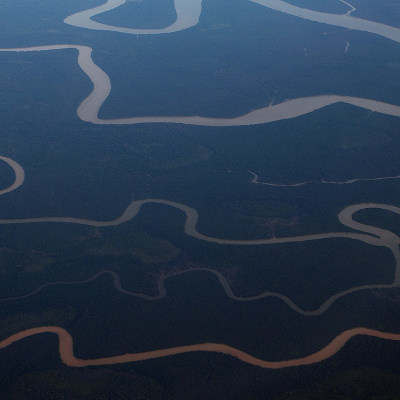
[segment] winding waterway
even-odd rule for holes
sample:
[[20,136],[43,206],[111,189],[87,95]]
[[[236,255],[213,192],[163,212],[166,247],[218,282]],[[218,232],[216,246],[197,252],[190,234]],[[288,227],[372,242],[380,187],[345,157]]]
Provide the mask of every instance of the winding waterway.
[[[193,27],[199,23],[202,9],[202,0],[174,0],[177,21],[165,29],[144,29],[124,28],[100,23],[90,19],[95,16],[124,5],[127,0],[108,0],[106,3],[98,7],[82,11],[67,17],[64,22],[75,27],[96,30],[103,30],[131,34],[156,34],[176,32]],[[273,10],[304,19],[312,21],[366,32],[382,36],[395,41],[399,42],[400,38],[399,29],[388,25],[355,17],[350,14],[356,10],[350,3],[342,1],[352,9],[345,14],[341,15],[316,11],[295,6],[288,3],[282,0],[247,0]]]
[[[330,94],[289,100],[279,104],[259,109],[235,118],[211,118],[195,116],[184,117],[180,116],[168,117],[157,116],[147,117],[132,117],[116,119],[99,119],[97,114],[111,92],[111,82],[107,74],[92,61],[92,47],[68,44],[57,45],[1,49],[2,52],[24,52],[74,49],[78,51],[78,64],[93,83],[93,92],[78,106],[77,115],[84,121],[100,125],[113,124],[117,125],[147,123],[171,123],[208,126],[233,126],[263,124],[301,116],[327,106],[340,102],[384,114],[400,117],[400,106],[389,104],[368,99]],[[369,288],[400,286],[400,255],[399,250],[400,238],[392,232],[357,222],[353,219],[354,213],[364,209],[381,209],[400,214],[400,208],[383,204],[359,204],[346,207],[338,216],[341,224],[357,232],[334,232],[288,237],[253,240],[234,240],[212,237],[199,233],[196,228],[198,214],[196,210],[186,205],[162,199],[146,199],[132,202],[118,219],[110,221],[98,221],[68,217],[49,217],[18,219],[1,219],[0,224],[49,223],[71,223],[95,226],[113,226],[132,220],[138,213],[142,205],[149,203],[156,203],[177,208],[186,214],[184,229],[185,233],[198,239],[222,245],[238,245],[242,246],[300,242],[312,240],[328,240],[332,238],[342,238],[362,241],[371,245],[387,247],[392,253],[396,264],[396,270],[393,283],[386,285],[368,285],[356,287],[340,293],[327,300],[318,310],[310,311],[302,310],[284,295],[268,292],[252,297],[251,300],[269,296],[279,297],[297,312],[306,315],[321,314],[338,298],[355,291]],[[18,333],[0,342],[0,349],[20,340],[33,335],[46,332],[58,334],[61,358],[66,365],[79,367],[122,363],[149,359],[196,351],[207,351],[223,353],[237,358],[247,363],[265,368],[281,368],[304,365],[318,362],[330,357],[340,350],[353,336],[366,335],[389,340],[400,340],[400,334],[386,333],[361,327],[345,331],[338,336],[322,350],[303,358],[277,362],[270,362],[258,359],[239,350],[223,344],[208,343],[184,346],[141,353],[123,355],[92,360],[82,360],[75,357],[73,351],[73,339],[67,331],[59,327],[48,326],[30,329]],[[198,24],[201,14],[201,0],[175,0],[177,19],[175,23],[165,29],[135,29],[117,27],[99,23],[92,20],[94,16],[125,4],[126,0],[110,0],[101,6],[74,14],[65,19],[66,23],[73,26],[88,29],[114,31],[131,34],[156,34],[176,32],[193,27]],[[279,0],[249,0],[270,9],[307,20],[362,31],[381,36],[400,43],[400,29],[383,24],[354,17],[350,14],[355,8],[346,2],[352,9],[342,16],[300,8]],[[24,181],[24,170],[18,163],[6,157],[0,157],[13,168],[16,176],[15,182],[8,188],[1,190],[0,194],[5,194],[18,188]],[[215,271],[209,270],[217,275],[228,296],[245,302],[251,298],[240,298],[234,295],[225,277]],[[160,298],[166,295],[164,280],[159,280]],[[118,290],[124,291],[114,274],[114,283]],[[20,298],[35,294],[49,283]],[[88,280],[94,279],[105,272],[101,272]]]
[[111,91],[111,82],[107,74],[93,62],[91,55],[93,48],[77,45],[51,45],[20,48],[0,49],[0,52],[32,52],[71,49],[78,49],[78,63],[81,69],[85,72],[92,82],[94,87],[90,95],[84,99],[78,108],[77,113],[81,120],[101,125],[129,125],[149,123],[170,123],[190,125],[223,127],[236,126],[243,126],[263,124],[294,118],[304,115],[336,103],[344,103],[365,109],[374,112],[400,117],[400,106],[390,104],[373,100],[348,96],[330,95],[324,95],[294,99],[252,111],[244,115],[234,118],[212,118],[196,116],[181,117],[177,116],[161,117],[157,116],[143,117],[134,117],[114,119],[99,119],[98,114],[101,107],[108,97]]
[[[111,91],[111,82],[106,72],[95,64],[91,56],[92,48],[85,46],[64,44],[60,45],[39,46],[20,48],[0,49],[1,52],[21,52],[59,50],[73,48],[78,50],[78,64],[93,83],[93,92],[78,106],[77,115],[84,121],[104,125],[130,125],[144,123],[171,123],[191,125],[226,127],[262,124],[298,117],[330,105],[341,102],[371,111],[398,117],[400,116],[400,106],[389,104],[368,99],[330,94],[288,100],[282,103],[255,110],[235,118],[213,118],[194,116],[183,117],[179,116],[164,117],[160,116],[119,118],[115,119],[99,119],[98,114],[101,107],[108,97]],[[373,33],[390,39],[400,43],[400,29],[386,25],[353,17],[349,14],[337,15],[309,10],[293,6],[280,0],[249,0],[272,9],[312,21]],[[78,13],[66,18],[65,22],[72,25],[90,29],[112,30],[121,29],[126,33],[138,33],[131,30],[125,32],[124,28],[112,27],[94,22],[90,18],[95,15],[102,13],[125,4],[126,0],[109,0],[105,5]],[[197,24],[201,13],[201,0],[176,0],[175,5],[177,16],[177,22],[169,28],[175,26],[174,31],[182,30]],[[157,29],[147,29],[141,33],[152,34],[165,33]]]
[[[186,214],[186,220],[184,226],[184,232],[188,235],[200,240],[221,245],[250,246],[302,242],[316,240],[326,240],[338,238],[357,240],[374,246],[387,247],[393,255],[395,263],[395,273],[393,282],[389,284],[376,284],[357,286],[338,293],[330,297],[317,310],[304,310],[299,307],[289,298],[283,294],[268,291],[252,297],[241,297],[234,294],[226,278],[220,273],[211,269],[199,268],[216,274],[227,295],[233,299],[240,301],[247,301],[256,300],[268,297],[276,297],[282,300],[292,309],[302,315],[319,315],[326,311],[336,300],[354,292],[367,289],[396,287],[400,285],[400,239],[397,235],[390,231],[357,222],[353,219],[353,215],[360,210],[371,209],[382,209],[400,215],[400,208],[388,205],[368,203],[348,206],[338,214],[339,221],[345,226],[358,232],[333,232],[295,236],[250,240],[234,240],[208,236],[198,232],[196,227],[199,217],[197,210],[181,203],[159,199],[145,199],[131,202],[119,218],[108,221],[100,221],[67,217],[46,217],[15,219],[0,219],[0,224],[55,223],[68,223],[99,227],[116,226],[127,222],[135,218],[144,204],[161,204],[175,208]],[[164,280],[171,276],[177,275],[177,273],[158,279],[159,296],[148,296],[129,292],[122,288],[119,277],[115,272],[107,271],[113,275],[115,287],[123,293],[138,296],[150,300],[159,299],[167,294],[164,285]],[[9,192],[11,187],[17,188],[23,182],[24,172],[21,166],[12,160],[7,159],[9,164],[14,168],[18,185],[14,184],[6,189],[4,193]],[[33,295],[52,283],[48,283],[40,287],[31,293],[13,298],[18,299]],[[89,282],[105,272],[101,272],[93,277],[77,283]],[[57,282],[61,285],[74,282]],[[0,300],[11,300],[11,298]]]
[[22,185],[24,181],[25,177],[25,173],[24,170],[21,165],[16,162],[8,157],[0,156],[0,160],[2,160],[8,164],[13,170],[15,174],[15,178],[14,183],[7,188],[0,190],[0,195],[10,192],[16,189]]
[[175,9],[177,16],[177,20],[171,25],[165,28],[159,29],[144,29],[126,28],[108,25],[97,22],[91,19],[93,17],[121,6],[125,4],[127,0],[108,0],[106,3],[98,7],[79,12],[68,17],[63,21],[67,24],[77,27],[95,30],[111,31],[130,34],[158,34],[178,32],[192,27],[198,24],[201,13],[201,0],[175,0]]
[[36,334],[45,333],[53,333],[59,336],[59,352],[61,359],[66,366],[76,367],[99,366],[141,361],[186,353],[206,351],[225,354],[236,358],[246,363],[256,366],[268,369],[278,369],[312,364],[322,361],[334,355],[352,338],[359,335],[370,336],[387,340],[400,341],[400,334],[388,333],[361,327],[354,328],[343,332],[337,336],[325,347],[317,352],[302,358],[274,362],[262,360],[230,346],[224,344],[208,343],[189,345],[138,353],[128,353],[116,356],[94,359],[80,359],[75,357],[73,349],[73,339],[69,332],[60,327],[52,326],[44,326],[26,330],[18,333],[0,342],[0,349],[4,348],[18,341]]
[[323,179],[316,181],[307,181],[288,184],[278,183],[267,182],[259,181],[259,178],[257,174],[251,171],[247,171],[253,175],[253,179],[249,182],[256,184],[271,186],[276,187],[297,187],[312,184],[323,184],[342,185],[356,183],[356,182],[377,181],[384,180],[399,179],[400,175],[383,177],[369,178],[356,178],[345,181],[327,181]]

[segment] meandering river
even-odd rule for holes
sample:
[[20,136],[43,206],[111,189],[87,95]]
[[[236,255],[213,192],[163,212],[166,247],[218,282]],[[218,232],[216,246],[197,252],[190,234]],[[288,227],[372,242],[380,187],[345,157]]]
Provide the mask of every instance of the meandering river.
[[[400,117],[400,106],[389,104],[368,99],[330,94],[289,100],[279,104],[259,109],[235,118],[211,118],[195,116],[184,117],[180,116],[170,117],[155,116],[149,117],[136,116],[117,119],[98,119],[98,112],[111,91],[111,82],[106,72],[95,64],[91,56],[92,48],[80,45],[62,44],[58,45],[0,49],[3,52],[24,52],[74,49],[78,51],[78,64],[93,83],[93,91],[79,106],[77,113],[82,120],[95,124],[110,124],[171,123],[210,126],[233,126],[263,124],[297,117],[336,103],[341,102],[372,111]],[[1,219],[0,224],[49,223],[72,223],[96,226],[112,226],[127,222],[137,215],[142,205],[149,203],[156,203],[177,208],[186,214],[184,229],[185,233],[201,240],[222,245],[237,245],[244,246],[299,242],[314,240],[328,240],[332,238],[342,238],[362,241],[371,245],[387,247],[393,254],[396,264],[396,270],[393,283],[386,285],[369,285],[353,288],[331,297],[317,311],[303,311],[283,294],[266,292],[251,299],[273,296],[279,297],[293,309],[302,314],[309,315],[322,313],[338,298],[355,291],[373,287],[392,287],[400,285],[400,254],[399,250],[400,238],[395,234],[389,231],[357,222],[353,219],[353,215],[360,210],[377,208],[400,214],[400,208],[383,204],[361,204],[348,206],[338,216],[341,224],[357,232],[334,232],[288,237],[253,240],[233,240],[206,236],[197,231],[196,226],[199,215],[196,210],[186,205],[162,199],[146,199],[132,202],[118,219],[110,221],[98,221],[65,217],[13,219]],[[22,331],[0,342],[0,350],[17,341],[36,334],[48,332],[57,334],[59,338],[61,358],[66,365],[79,367],[122,363],[149,359],[196,351],[208,351],[228,354],[250,364],[272,369],[310,364],[324,360],[337,352],[353,337],[359,335],[367,335],[390,340],[400,340],[400,334],[386,333],[361,327],[349,330],[340,334],[322,350],[303,358],[277,362],[270,362],[258,359],[239,350],[223,344],[207,343],[165,349],[142,353],[130,354],[91,360],[82,360],[75,357],[73,351],[73,339],[67,331],[59,327],[46,326]],[[110,0],[101,6],[74,14],[65,19],[66,23],[73,26],[88,29],[111,31],[130,34],[159,34],[176,32],[193,27],[198,24],[201,16],[201,0],[175,0],[177,19],[175,23],[165,29],[135,29],[117,27],[95,22],[90,18],[125,4],[126,0]],[[352,9],[342,16],[300,8],[279,0],[249,0],[264,7],[296,17],[322,23],[361,31],[381,36],[400,43],[400,29],[387,25],[354,17],[350,14],[355,8],[346,2]],[[16,178],[14,183],[8,188],[1,190],[0,194],[5,194],[14,190],[23,184],[25,175],[23,169],[19,164],[7,157],[0,157],[13,168]],[[235,297],[228,283],[222,275],[217,274],[228,295],[242,301],[249,299]],[[159,281],[160,296],[167,294],[163,290],[163,281]],[[45,286],[44,285],[28,296],[32,295]]]
[[354,328],[343,332],[337,336],[325,347],[317,352],[302,358],[274,362],[262,360],[230,346],[224,344],[208,343],[189,345],[138,353],[128,353],[116,356],[94,359],[80,359],[75,357],[73,349],[73,339],[69,332],[62,328],[54,326],[44,326],[30,329],[20,332],[0,342],[0,349],[4,348],[20,340],[30,336],[42,333],[53,333],[59,336],[59,351],[61,359],[66,366],[75,367],[100,366],[141,361],[175,355],[179,354],[204,351],[220,353],[232,356],[246,363],[256,366],[269,369],[278,369],[312,364],[318,362],[322,361],[334,355],[352,338],[359,335],[370,336],[387,340],[400,341],[400,334],[388,333],[361,327]]

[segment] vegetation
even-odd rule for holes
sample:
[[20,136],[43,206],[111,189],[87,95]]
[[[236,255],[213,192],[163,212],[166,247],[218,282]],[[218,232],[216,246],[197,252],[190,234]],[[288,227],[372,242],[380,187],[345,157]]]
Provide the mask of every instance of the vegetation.
[[[75,49],[54,52],[0,53],[2,78],[0,90],[0,154],[14,159],[24,167],[27,179],[19,189],[0,197],[0,218],[69,217],[106,221],[118,219],[133,199],[165,199],[191,206],[199,212],[198,231],[209,236],[234,239],[256,239],[350,230],[339,222],[336,215],[347,205],[368,202],[399,205],[400,187],[398,179],[375,179],[400,175],[400,140],[398,119],[340,103],[294,119],[263,125],[223,128],[172,124],[108,125],[97,126],[79,120],[75,110],[93,88],[77,63]],[[394,260],[388,249],[351,240],[337,239],[266,246],[239,246],[219,245],[192,238],[184,233],[185,214],[163,204],[146,204],[133,220],[111,228],[55,223],[0,225],[0,298],[24,296],[49,283],[33,296],[0,302],[0,340],[23,329],[44,325],[59,325],[71,332],[77,357],[93,358],[202,342],[226,343],[263,359],[276,360],[302,357],[320,349],[342,331],[359,325],[394,332],[398,327],[398,294],[391,291],[358,291],[335,302],[322,316],[299,315],[280,299],[269,298],[243,303],[228,297],[215,274],[197,268],[219,270],[226,278],[236,296],[255,296],[269,290],[288,296],[304,310],[315,310],[332,295],[355,286],[394,281]],[[293,98],[330,94],[356,96],[399,104],[399,45],[365,33],[327,27],[280,13],[243,0],[204,1],[200,24],[177,35],[131,36],[71,28],[61,22],[66,15],[101,4],[99,0],[58,2],[44,0],[36,4],[20,0],[0,3],[0,47],[71,43],[92,46],[94,60],[111,78],[112,92],[100,111],[100,118],[171,115],[229,118]],[[134,364],[74,370],[62,366],[55,337],[37,335],[0,351],[0,397],[14,399],[102,399],[275,398],[292,389],[282,399],[324,397],[372,398],[385,390],[389,399],[398,392],[397,344],[382,345],[355,339],[338,356],[318,365],[281,371],[261,370],[220,354],[189,354]],[[151,9],[152,27],[168,26],[175,18],[172,0],[135,2],[93,18],[99,22],[136,27],[149,26]],[[397,1],[382,0],[378,12],[374,0],[349,0],[358,10],[353,15],[395,24]],[[355,215],[355,220],[400,234],[397,219],[389,211],[367,210]],[[286,0],[298,6],[338,13],[348,12],[349,7],[341,1]],[[117,291],[109,273],[88,281],[104,269],[119,273],[124,290],[157,297],[162,281],[168,294],[161,300],[149,300]],[[0,162],[0,190],[14,182],[11,169]],[[254,184],[249,170],[257,174],[260,182],[285,186]],[[355,184],[342,183],[359,178]]]

